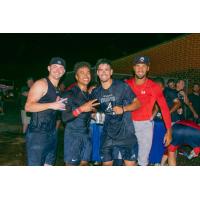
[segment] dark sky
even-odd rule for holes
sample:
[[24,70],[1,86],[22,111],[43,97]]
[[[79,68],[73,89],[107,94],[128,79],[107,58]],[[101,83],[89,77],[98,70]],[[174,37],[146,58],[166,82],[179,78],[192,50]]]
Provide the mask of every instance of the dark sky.
[[32,34],[0,34],[0,41],[1,49],[0,70],[1,68],[0,78],[11,79],[20,82],[24,81],[27,77],[32,76],[35,78],[39,78],[45,76],[47,72],[46,68],[51,57],[54,56],[59,56],[65,58],[67,65],[67,71],[71,71],[75,63],[79,61],[87,61],[94,65],[99,58],[105,57],[112,60],[134,53],[138,51],[161,43],[183,35],[181,34],[169,34],[161,33],[163,34],[155,33],[149,34],[145,33],[139,34],[134,33],[130,34],[126,33],[122,34],[115,33],[105,34],[74,34],[70,33],[62,34],[64,33],[54,34]]

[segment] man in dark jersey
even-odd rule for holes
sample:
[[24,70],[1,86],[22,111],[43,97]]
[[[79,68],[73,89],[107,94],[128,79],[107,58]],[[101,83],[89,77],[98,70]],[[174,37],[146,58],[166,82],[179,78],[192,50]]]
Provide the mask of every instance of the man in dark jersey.
[[46,165],[52,165],[55,163],[56,155],[57,140],[56,127],[56,114],[57,110],[61,110],[65,109],[64,99],[60,100],[59,93],[57,88],[60,78],[64,75],[65,71],[65,60],[59,57],[53,57],[50,61],[48,68],[49,73],[48,78],[44,78],[39,80],[34,83],[29,92],[27,100],[25,107],[26,112],[32,112],[31,120],[27,130],[26,139],[26,144],[28,160],[28,165],[35,165],[39,166]]
[[63,98],[67,98],[66,105],[66,110],[62,112],[62,120],[66,123],[64,139],[64,160],[67,165],[82,165],[80,166],[88,165],[88,163],[91,159],[91,155],[92,149],[91,142],[89,134],[89,128],[91,116],[91,112],[98,103],[95,103],[96,100],[89,100],[89,95],[87,87],[91,79],[90,64],[86,62],[80,62],[76,63],[74,69],[77,82],[72,88],[63,94]]
[[164,138],[164,142],[167,147],[171,141],[171,119],[169,110],[161,89],[156,83],[149,79],[148,80],[147,74],[150,68],[150,62],[149,57],[145,56],[138,56],[134,59],[133,68],[135,74],[134,78],[129,79],[127,82],[137,96],[141,103],[141,107],[139,109],[132,112],[132,119],[134,124],[136,137],[137,136],[139,148],[138,155],[138,161],[139,165],[148,165],[148,160],[151,147],[152,143],[153,132],[153,128],[152,113],[155,102],[159,102],[158,103],[160,107],[165,124],[167,130]]
[[181,103],[181,107],[177,110],[178,118],[177,120],[181,120],[185,119],[185,112],[187,106],[192,113],[194,117],[194,119],[198,119],[198,117],[199,117],[197,113],[190,102],[187,94],[184,89],[185,89],[185,81],[182,79],[180,79],[176,81],[176,89],[178,93],[178,97]]
[[[195,116],[190,116],[192,120],[200,125],[200,85],[197,83],[195,83],[193,84],[192,93],[188,95],[189,100],[192,105],[198,116],[199,117],[195,119],[194,117]],[[191,115],[191,113],[189,114]]]
[[175,80],[173,79],[168,79],[167,83],[167,87],[171,89],[175,89]]
[[140,104],[135,95],[126,83],[117,80],[113,80],[111,77],[113,72],[110,61],[106,59],[99,59],[96,65],[97,70],[97,74],[100,80],[101,85],[93,90],[91,96],[94,99],[98,99],[100,106],[100,110],[105,113],[105,119],[103,127],[102,139],[101,150],[101,159],[104,166],[109,166],[113,165],[113,160],[118,159],[123,159],[126,166],[132,166],[136,164],[137,158],[137,141],[136,137],[134,133],[134,128],[131,122],[131,115],[130,111],[134,110],[139,108]]

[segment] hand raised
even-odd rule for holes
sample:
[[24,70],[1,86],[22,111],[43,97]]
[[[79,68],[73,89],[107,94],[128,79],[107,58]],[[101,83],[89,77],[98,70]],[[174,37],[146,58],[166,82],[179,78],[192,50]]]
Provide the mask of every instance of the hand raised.
[[65,103],[63,102],[66,102],[68,98],[63,98],[65,99],[61,99],[56,101],[52,103],[51,104],[51,109],[56,110],[65,110]]
[[95,106],[99,105],[101,103],[97,103],[97,99],[93,99],[95,100],[91,100],[87,102],[81,106],[80,107],[81,111],[84,112],[89,112],[93,110]]

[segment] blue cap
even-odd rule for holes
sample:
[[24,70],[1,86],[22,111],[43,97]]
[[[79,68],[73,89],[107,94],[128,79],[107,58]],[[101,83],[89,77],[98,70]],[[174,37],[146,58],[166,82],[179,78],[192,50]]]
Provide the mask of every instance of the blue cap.
[[65,69],[66,67],[66,63],[64,59],[59,57],[52,57],[49,63],[49,65],[56,64],[63,65]]
[[134,60],[134,64],[143,64],[150,65],[150,60],[148,56],[137,56]]

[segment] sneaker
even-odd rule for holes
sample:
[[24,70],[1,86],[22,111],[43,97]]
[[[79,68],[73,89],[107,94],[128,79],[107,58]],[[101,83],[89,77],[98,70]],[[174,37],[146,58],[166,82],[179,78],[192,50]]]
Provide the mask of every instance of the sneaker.
[[182,155],[188,158],[189,156],[189,154],[187,152],[183,151],[178,153],[180,155]]
[[100,162],[96,161],[92,164],[95,166],[100,166],[102,164]]
[[188,156],[187,158],[190,160],[193,158],[197,157],[197,156],[193,150],[192,150]]
[[161,166],[161,164],[159,163],[155,163],[154,166]]

